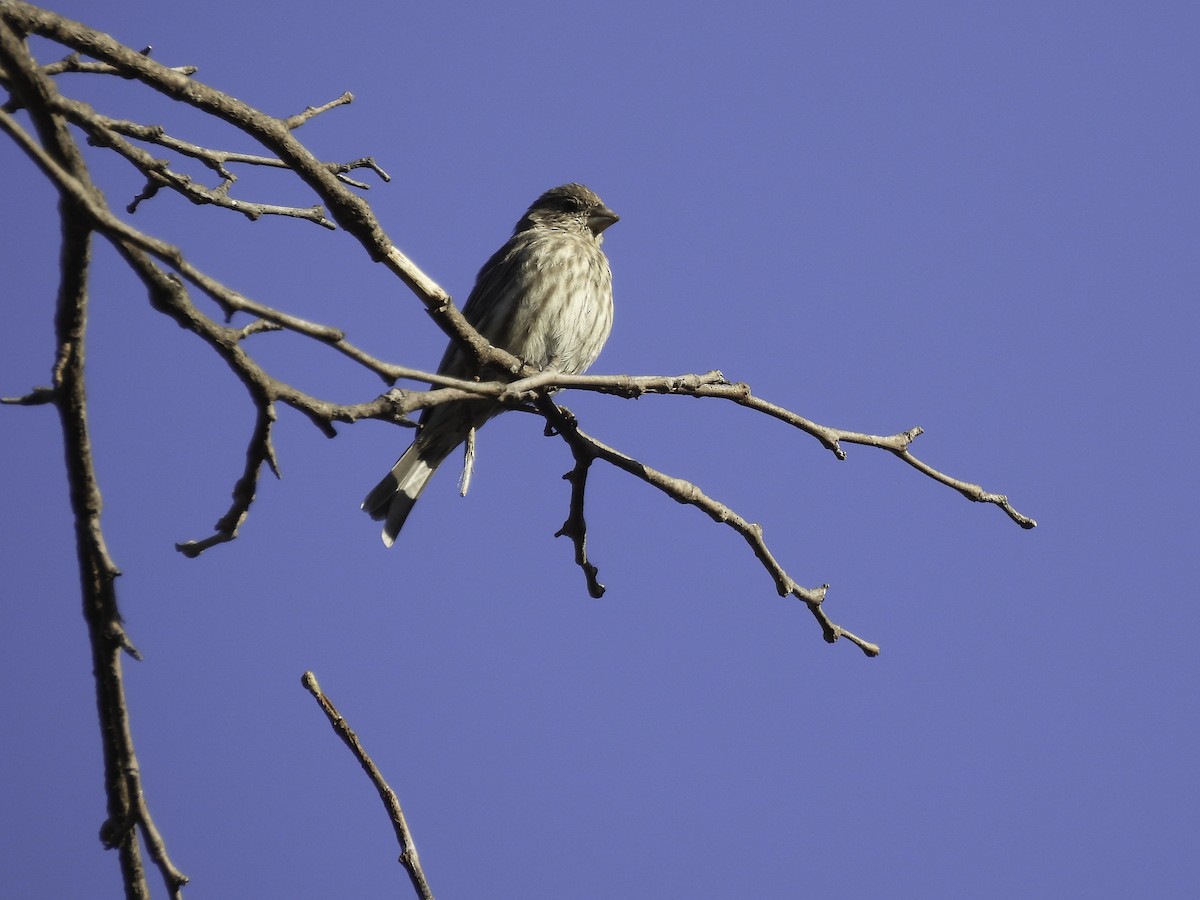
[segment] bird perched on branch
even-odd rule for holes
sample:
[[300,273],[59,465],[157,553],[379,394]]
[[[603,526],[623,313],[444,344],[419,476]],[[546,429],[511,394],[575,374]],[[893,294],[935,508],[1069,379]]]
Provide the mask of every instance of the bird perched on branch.
[[[610,264],[602,250],[603,232],[620,218],[584,185],[569,183],[544,192],[518,222],[510,239],[482,266],[462,313],[483,338],[537,368],[571,374],[581,374],[596,360],[611,330],[613,311]],[[418,436],[389,472],[363,501],[362,508],[374,519],[383,521],[382,540],[390,548],[412,508],[439,465],[478,428],[504,408],[492,400],[466,400],[428,407],[421,416]],[[444,355],[437,372],[460,379],[483,377],[471,352],[452,340]]]

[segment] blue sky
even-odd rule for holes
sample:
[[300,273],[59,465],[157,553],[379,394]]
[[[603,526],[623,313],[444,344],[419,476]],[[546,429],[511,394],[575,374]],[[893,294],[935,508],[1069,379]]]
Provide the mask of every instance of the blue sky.
[[[308,123],[298,135],[329,160],[374,155],[394,179],[365,194],[398,245],[461,302],[479,267],[541,190],[570,179],[588,183],[623,217],[606,242],[615,277],[616,328],[594,372],[669,374],[717,369],[817,422],[876,433],[925,427],[913,450],[937,468],[1003,493],[1040,525],[1025,533],[994,508],[972,504],[885,454],[854,447],[841,463],[804,436],[726,404],[670,398],[567,397],[588,432],[704,489],[763,527],[778,558],[804,584],[828,583],[831,618],[884,648],[872,661],[846,643],[826,646],[803,606],[780,598],[739,537],[613,470],[595,470],[589,501],[590,549],[609,594],[591,601],[565,541],[552,539],[567,511],[569,454],[525,415],[504,416],[483,430],[471,496],[459,500],[451,471],[437,476],[390,553],[357,505],[411,437],[377,422],[342,428],[334,441],[283,409],[275,437],[284,479],[266,479],[239,540],[187,561],[172,545],[208,534],[239,474],[253,414],[236,380],[198,341],[158,315],[103,241],[96,248],[89,368],[95,451],[126,625],[146,660],[126,665],[133,723],[149,801],[193,897],[404,896],[392,833],[374,792],[298,681],[311,668],[399,793],[433,887],[440,898],[1193,896],[1198,892],[1195,574],[1197,246],[1197,8],[1190,4],[745,3],[722,9],[679,4],[354,5],[273,11],[265,4],[71,3],[56,7],[171,65],[199,65],[197,78],[282,117],[352,90],[356,102]],[[95,838],[104,813],[100,753],[56,419],[50,409],[0,409],[0,629],[10,637],[0,667],[6,738],[0,745],[5,890],[22,897],[96,896],[117,890],[117,860]],[[432,368],[445,344],[414,298],[347,237],[292,220],[246,221],[163,194],[137,211],[135,225],[184,246],[193,262],[255,299],[340,328],[381,358]],[[57,237],[52,192],[11,144],[2,141],[0,394],[48,382]],[[376,397],[380,381],[289,335],[260,335],[254,348],[275,373],[309,392],[347,402]],[[63,78],[71,94],[201,143],[251,150],[246,140],[112,79]],[[307,205],[313,198],[280,176],[240,169],[240,198]],[[96,173],[116,209],[142,188],[135,174],[97,154]]]

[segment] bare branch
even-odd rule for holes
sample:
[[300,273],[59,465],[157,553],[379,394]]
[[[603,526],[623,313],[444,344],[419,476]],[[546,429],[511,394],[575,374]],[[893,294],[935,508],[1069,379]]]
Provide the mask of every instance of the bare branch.
[[[879,646],[862,639],[833,623],[824,612],[822,604],[829,585],[807,589],[793,580],[777,561],[765,544],[762,526],[746,520],[728,507],[708,496],[695,484],[666,474],[650,467],[591,437],[580,430],[573,416],[560,408],[546,395],[537,401],[538,409],[569,445],[578,462],[579,458],[601,459],[651,485],[678,502],[697,507],[715,521],[729,526],[739,533],[749,544],[762,565],[773,578],[780,596],[792,595],[805,602],[820,625],[826,642],[833,643],[843,636],[852,641],[869,656],[878,656]],[[589,575],[586,554],[580,552],[583,529],[577,540],[577,559],[592,582],[594,571]],[[576,496],[573,484],[572,507],[574,511]],[[583,503],[581,492],[578,501],[581,508]],[[573,520],[570,516],[564,530]],[[582,508],[578,517],[582,522]]]
[[[158,126],[143,126],[103,116],[83,102],[62,98],[61,110],[69,119],[87,132],[92,146],[111,148],[147,177],[147,187],[128,205],[127,211],[133,214],[143,200],[150,199],[163,187],[171,188],[196,205],[211,204],[235,211],[254,221],[264,215],[272,215],[302,218],[332,230],[337,227],[324,216],[323,207],[318,204],[307,208],[292,207],[234,199],[227,195],[236,178],[223,164],[232,161],[233,154],[213,151],[170,138]],[[176,149],[202,161],[222,175],[223,183],[213,190],[198,184],[190,176],[173,170],[166,160],[158,159],[123,138],[123,134]],[[243,154],[241,161],[264,163],[279,162]],[[344,165],[334,164],[330,170],[344,170]]]
[[369,168],[385,182],[391,182],[391,176],[381,168],[373,157],[364,157],[348,163],[340,164],[327,163],[331,172],[338,176],[345,184],[364,190],[369,187],[364,183],[344,177],[344,173],[359,168]]
[[[587,528],[584,514],[587,476],[594,458],[582,441],[567,440],[568,444],[575,459],[575,467],[562,477],[571,484],[571,495],[568,516],[559,530],[555,533],[555,537],[565,536],[571,538],[575,551],[575,561],[584,574],[589,596],[596,599],[602,598],[607,588],[598,580],[598,569],[589,559],[587,552]],[[554,433],[548,426],[547,433]]]
[[307,107],[303,112],[282,120],[282,124],[289,130],[294,130],[300,127],[316,116],[336,107],[352,103],[354,98],[350,92],[345,92],[340,97],[318,107]]
[[[43,72],[48,76],[52,76],[62,73],[78,73],[116,75],[123,74],[116,67],[103,63],[82,60],[79,53],[73,53],[59,61],[43,68]],[[182,66],[171,69],[183,75],[192,75],[199,69],[194,66]],[[140,52],[148,57],[152,51],[152,47],[146,47]]]
[[813,422],[783,407],[754,396],[748,383],[729,383],[718,370],[701,374],[670,376],[625,376],[565,375],[549,372],[541,373],[510,383],[499,399],[511,401],[532,401],[540,389],[571,388],[634,398],[647,394],[680,394],[694,397],[723,399],[773,417],[813,436],[840,460],[848,458],[840,444],[849,443],[887,450],[932,479],[953,488],[972,501],[997,505],[1015,522],[1025,529],[1036,528],[1036,521],[1016,511],[1005,496],[988,492],[978,485],[960,480],[941,472],[919,459],[909,451],[909,445],[925,431],[919,426],[888,436],[875,435],[835,428]]
[[[138,840],[140,832],[171,896],[177,898],[188,879],[171,861],[147,807],[131,731],[123,681],[122,655],[138,653],[123,628],[114,585],[120,572],[108,552],[100,521],[102,500],[93,462],[84,371],[91,234],[90,217],[77,205],[65,199],[60,208],[62,226],[61,275],[55,317],[57,356],[53,371],[53,401],[62,423],[81,583],[83,612],[90,639],[104,760],[107,818],[99,833],[106,847],[117,849],[127,898],[150,897]],[[47,112],[57,89],[30,56],[22,38],[11,29],[5,10],[0,10],[0,62],[15,96],[25,105],[46,148],[44,155],[90,194],[99,196],[89,177],[83,158],[62,120]],[[7,113],[0,113],[7,126],[15,124]]]
[[282,326],[277,323],[260,318],[255,320],[238,330],[237,335],[237,340],[240,341],[244,340],[255,334],[282,330]]
[[245,520],[256,495],[259,471],[265,462],[277,477],[281,477],[271,438],[271,429],[275,419],[274,404],[260,398],[256,400],[257,413],[256,424],[246,452],[245,467],[232,492],[233,502],[228,511],[215,525],[215,533],[209,537],[198,541],[188,541],[175,544],[176,550],[193,559],[210,547],[236,538],[241,525]]
[[56,163],[10,115],[0,110],[0,126],[42,169],[61,191],[90,215],[94,228],[118,245],[132,246],[161,260],[203,291],[219,305],[228,316],[243,312],[263,318],[280,326],[326,343],[390,381],[401,378],[438,382],[439,376],[382,362],[349,343],[339,329],[314,323],[258,303],[231,289],[189,263],[180,248],[143,233],[116,217],[98,197]]
[[229,122],[267,147],[324,199],[334,220],[359,241],[372,259],[384,263],[411,288],[443,331],[472,351],[480,361],[515,373],[521,370],[521,362],[501,349],[490,347],[473,329],[452,302],[450,296],[397,247],[372,214],[370,208],[294,138],[283,121],[265,115],[233,97],[192,80],[133,51],[100,32],[18,0],[7,0],[6,15],[25,32],[38,34],[115,66],[124,77],[134,78],[158,92]]
[[414,889],[422,900],[432,900],[433,895],[420,863],[418,854],[398,798],[361,744],[356,734],[322,691],[314,674],[310,671],[302,675],[302,684],[319,704],[334,730],[355,756],[375,787],[388,812],[401,852],[399,860],[406,870]]
[[[288,169],[288,164],[275,157],[205,147],[168,135],[161,126],[141,124],[105,116],[81,101],[64,98],[64,113],[79,127],[104,129],[148,143],[155,144],[201,162],[231,184],[238,178],[226,167],[237,164],[268,168]],[[391,181],[390,175],[380,167],[373,157],[364,157],[348,162],[328,162],[322,163],[331,173],[340,177],[351,171],[362,168],[372,169],[385,183]],[[370,189],[368,184],[342,177],[343,182],[362,190]]]
[[[226,167],[235,163],[283,168],[288,168],[282,160],[256,155],[209,149],[168,136],[161,126],[149,126],[105,116],[86,103],[56,95],[54,108],[87,133],[90,145],[113,149],[147,177],[147,186],[128,206],[127,211],[133,213],[141,202],[154,196],[160,188],[167,187],[179,193],[192,203],[217,205],[239,213],[252,220],[268,215],[302,218],[330,229],[337,227],[323,215],[324,209],[319,204],[304,208],[234,199],[226,195],[238,178]],[[159,145],[198,160],[220,175],[223,183],[211,189],[195,183],[190,176],[173,170],[167,160],[157,159],[147,152],[123,139],[121,135]],[[343,175],[357,168],[371,168],[385,180],[390,179],[372,158],[366,157],[346,163],[325,163],[326,169],[346,183],[365,190],[368,186]],[[350,101],[343,97],[316,110],[310,109],[310,116]]]
[[0,397],[0,404],[30,406],[43,405],[55,402],[56,398],[56,393],[54,388],[42,386],[34,388],[30,393],[17,397]]

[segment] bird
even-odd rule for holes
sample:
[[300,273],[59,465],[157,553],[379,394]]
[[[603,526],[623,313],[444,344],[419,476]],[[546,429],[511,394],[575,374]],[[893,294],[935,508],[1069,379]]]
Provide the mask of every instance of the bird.
[[[464,317],[487,340],[540,370],[580,375],[594,363],[610,334],[613,320],[612,275],[603,247],[604,231],[620,219],[590,188],[573,182],[543,192],[518,221],[509,239],[481,268],[463,310]],[[416,438],[383,479],[366,496],[361,506],[375,521],[383,521],[381,537],[386,548],[392,546],[413,507],[440,464],[477,429],[505,408],[494,400],[458,400],[424,409]],[[437,373],[462,380],[484,377],[472,353],[452,339],[443,356]]]

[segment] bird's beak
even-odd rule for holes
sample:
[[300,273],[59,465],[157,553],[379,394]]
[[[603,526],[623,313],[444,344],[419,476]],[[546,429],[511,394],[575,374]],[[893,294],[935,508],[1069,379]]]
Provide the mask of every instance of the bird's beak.
[[589,228],[595,235],[599,235],[606,229],[613,224],[619,221],[619,216],[605,205],[593,211],[589,215],[587,223]]

